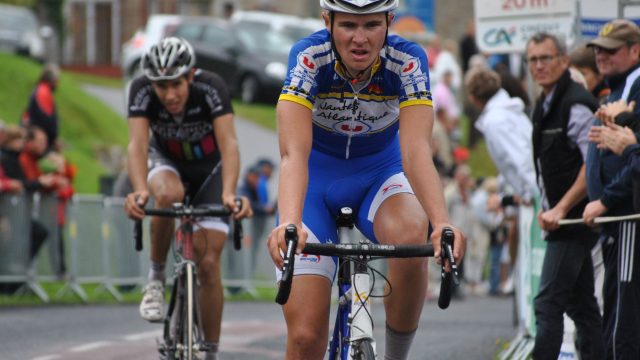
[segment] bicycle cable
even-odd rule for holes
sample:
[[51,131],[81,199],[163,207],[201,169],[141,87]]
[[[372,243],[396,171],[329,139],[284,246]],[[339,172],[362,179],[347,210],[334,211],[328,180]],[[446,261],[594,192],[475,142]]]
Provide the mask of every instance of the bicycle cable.
[[368,261],[354,257],[348,257],[349,261],[344,263],[343,265],[352,263],[366,266],[368,274],[370,270],[371,272],[370,278],[374,278],[373,279],[370,284],[368,291],[368,295],[366,300],[359,296],[360,293],[354,281],[352,285],[355,292],[357,294],[360,305],[356,311],[353,315],[354,318],[363,308],[370,321],[373,329],[374,323],[373,316],[369,310],[366,306],[366,301],[370,299],[374,288],[375,282],[375,272],[373,271],[379,272],[371,267],[368,263]]

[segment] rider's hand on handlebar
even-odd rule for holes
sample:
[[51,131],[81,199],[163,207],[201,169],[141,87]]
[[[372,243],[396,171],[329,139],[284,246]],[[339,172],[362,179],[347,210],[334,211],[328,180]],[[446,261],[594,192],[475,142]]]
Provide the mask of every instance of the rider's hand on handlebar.
[[[287,247],[285,240],[285,230],[289,223],[283,222],[270,233],[267,243],[268,249],[274,263],[280,270],[284,266],[282,254],[286,253]],[[308,235],[307,231],[299,224],[296,225],[298,236],[298,245],[296,250],[296,254],[300,254],[306,243]]]
[[[233,219],[238,220],[244,218],[253,217],[253,211],[251,207],[250,202],[248,198],[244,196],[238,196],[234,194],[230,194],[226,195],[223,195],[223,204],[234,212]],[[242,203],[242,207],[238,207],[236,203],[236,199],[240,199]]]
[[466,238],[464,234],[458,229],[452,225],[444,223],[442,224],[434,224],[434,231],[432,232],[431,239],[434,249],[434,257],[437,263],[441,265],[441,246],[440,242],[442,234],[443,228],[448,227],[452,229],[454,233],[454,247],[453,252],[454,258],[457,264],[459,264],[464,256],[466,249]]
[[132,219],[137,220],[142,220],[145,214],[143,209],[147,202],[149,198],[149,191],[144,190],[131,193],[127,195],[124,206],[125,213]]

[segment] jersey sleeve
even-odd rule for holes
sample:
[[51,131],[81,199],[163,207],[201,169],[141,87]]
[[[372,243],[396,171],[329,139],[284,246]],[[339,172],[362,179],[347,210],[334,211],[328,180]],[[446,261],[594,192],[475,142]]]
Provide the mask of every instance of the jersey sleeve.
[[432,106],[432,96],[430,86],[428,60],[426,53],[422,47],[414,43],[406,42],[395,47],[390,47],[389,61],[387,67],[397,75],[396,85],[399,97],[400,108],[413,105],[425,105]]
[[285,100],[295,102],[312,109],[318,87],[317,78],[319,71],[320,63],[314,54],[310,45],[307,41],[303,40],[295,44],[292,48],[289,55],[287,76],[284,83],[279,100]]
[[150,81],[143,77],[139,77],[132,81],[129,89],[128,108],[128,117],[148,117],[149,104],[150,104],[152,98],[153,92]]
[[231,97],[228,89],[222,78],[218,75],[214,73],[208,73],[207,81],[212,87],[206,91],[206,101],[211,107],[210,117],[214,118],[228,114],[233,113],[233,109],[231,101]]

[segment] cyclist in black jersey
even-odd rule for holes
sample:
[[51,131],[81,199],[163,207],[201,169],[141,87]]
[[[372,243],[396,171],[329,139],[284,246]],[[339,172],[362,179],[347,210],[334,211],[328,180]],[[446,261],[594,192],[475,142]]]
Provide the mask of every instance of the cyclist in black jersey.
[[[239,154],[229,93],[218,74],[194,69],[195,55],[189,43],[182,39],[169,37],[154,45],[144,57],[142,63],[145,74],[132,82],[129,94],[128,115],[129,130],[128,167],[133,190],[127,197],[124,210],[132,219],[142,219],[144,215],[142,208],[151,197],[156,208],[167,208],[189,196],[193,205],[224,204],[235,212],[234,218],[251,217],[252,211],[247,198],[243,196],[241,209],[235,204],[239,165]],[[220,256],[228,231],[227,223],[221,218],[207,218],[200,221],[194,236],[194,245],[198,262],[199,294],[205,338],[211,345],[212,352],[208,353],[204,360],[215,359],[219,340],[223,295],[220,273]],[[141,317],[149,321],[161,321],[164,317],[164,268],[174,229],[174,220],[156,217],[151,219],[151,267],[140,310]]]

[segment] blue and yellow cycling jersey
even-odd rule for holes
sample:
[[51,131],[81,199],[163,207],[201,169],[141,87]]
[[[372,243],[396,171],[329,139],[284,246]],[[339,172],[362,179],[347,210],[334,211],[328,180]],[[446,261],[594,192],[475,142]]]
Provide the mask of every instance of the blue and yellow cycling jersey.
[[431,106],[432,102],[429,82],[427,57],[423,48],[398,36],[390,35],[387,40],[387,45],[381,50],[379,58],[374,64],[371,78],[362,86],[354,86],[341,71],[331,47],[330,33],[326,30],[321,30],[298,42],[292,49],[289,56],[288,74],[279,99],[296,102],[305,106],[312,110],[313,131],[313,147],[318,150],[338,157],[351,158],[379,152],[389,146],[396,137],[399,127],[399,112],[402,107],[419,104]]

